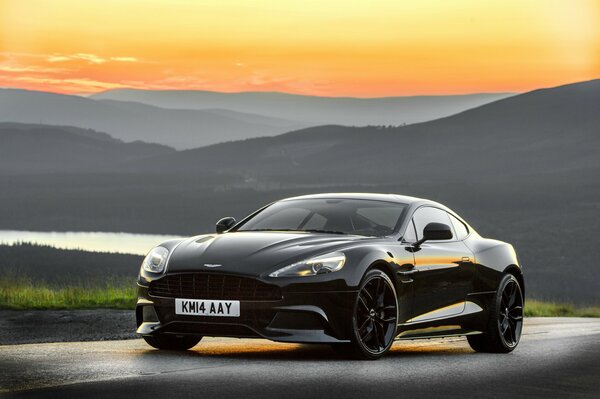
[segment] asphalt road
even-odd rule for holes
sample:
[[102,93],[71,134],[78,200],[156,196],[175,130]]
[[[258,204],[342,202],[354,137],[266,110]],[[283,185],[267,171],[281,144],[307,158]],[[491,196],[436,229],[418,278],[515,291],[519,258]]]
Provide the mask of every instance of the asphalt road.
[[331,398],[432,397],[535,398],[539,397],[600,398],[600,320],[573,318],[526,318],[524,334],[517,350],[507,355],[474,353],[463,338],[437,340],[397,342],[386,357],[378,361],[358,361],[340,360],[327,346],[280,344],[262,340],[206,338],[193,350],[184,353],[164,352],[151,349],[141,340],[105,341],[0,346],[0,396],[22,398],[111,398],[126,397],[181,398],[310,398],[327,397]]
[[130,339],[138,337],[133,328],[135,324],[135,312],[131,310],[99,309],[75,310],[71,309],[63,310],[12,310],[0,309],[0,346],[5,345],[56,342],[90,341],[107,340]]

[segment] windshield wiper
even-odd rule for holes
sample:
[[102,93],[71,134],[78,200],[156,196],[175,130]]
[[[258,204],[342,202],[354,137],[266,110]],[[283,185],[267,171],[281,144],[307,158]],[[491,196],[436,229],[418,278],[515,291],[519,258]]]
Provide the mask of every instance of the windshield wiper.
[[337,234],[347,234],[347,233],[340,231],[329,230],[311,229],[275,229],[266,228],[262,229],[257,229],[241,230],[237,230],[241,232],[247,231],[246,232],[272,231],[293,232],[312,232],[316,233]]
[[252,229],[242,230],[238,230],[236,231],[243,232],[252,232],[271,231],[297,231],[299,230],[291,229],[283,229],[267,228],[263,228],[261,229]]
[[303,230],[298,230],[296,231],[311,232],[317,233],[336,234],[341,234],[345,235],[348,234],[348,233],[340,231],[330,230],[312,229],[305,229]]

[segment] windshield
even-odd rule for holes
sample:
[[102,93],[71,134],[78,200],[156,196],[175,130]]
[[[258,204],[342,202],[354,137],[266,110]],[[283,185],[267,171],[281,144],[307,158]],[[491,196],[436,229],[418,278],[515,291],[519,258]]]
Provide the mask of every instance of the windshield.
[[387,236],[393,234],[399,225],[406,205],[397,203],[373,200],[349,199],[299,199],[279,201],[267,207],[242,224],[236,231],[306,231],[336,234],[352,234],[370,236]]

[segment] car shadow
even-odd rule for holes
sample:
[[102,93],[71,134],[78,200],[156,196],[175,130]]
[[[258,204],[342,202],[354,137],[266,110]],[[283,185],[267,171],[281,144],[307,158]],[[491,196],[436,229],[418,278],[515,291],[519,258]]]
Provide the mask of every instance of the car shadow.
[[[203,346],[202,342],[192,349],[187,351],[169,351],[150,349],[137,352],[140,356],[157,359],[186,359],[195,358],[214,359],[286,361],[348,361],[348,358],[335,352],[329,345],[317,344],[291,344],[268,342],[263,342],[256,344],[247,345],[237,344],[217,344],[213,343]],[[439,357],[471,355],[475,353],[467,345],[445,344],[441,343],[415,345],[411,344],[396,343],[385,356],[386,359],[417,357]]]

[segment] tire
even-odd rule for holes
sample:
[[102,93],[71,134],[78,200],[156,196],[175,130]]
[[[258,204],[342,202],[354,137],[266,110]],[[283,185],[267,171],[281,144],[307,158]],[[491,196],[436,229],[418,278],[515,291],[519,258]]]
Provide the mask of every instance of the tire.
[[490,308],[486,329],[481,335],[471,335],[467,336],[468,341],[472,349],[478,352],[497,353],[508,353],[514,350],[519,343],[522,330],[523,320],[523,300],[521,288],[517,279],[512,274],[506,274],[502,279]]
[[194,347],[203,338],[198,336],[181,336],[161,334],[156,334],[149,336],[143,336],[144,340],[151,346],[157,349],[161,350],[165,350],[184,351]]
[[394,341],[397,329],[398,311],[398,301],[394,284],[382,270],[372,269],[366,273],[360,285],[355,303],[351,322],[352,326],[351,343],[333,344],[332,347],[335,352],[346,357],[362,360],[376,360],[388,352]]

